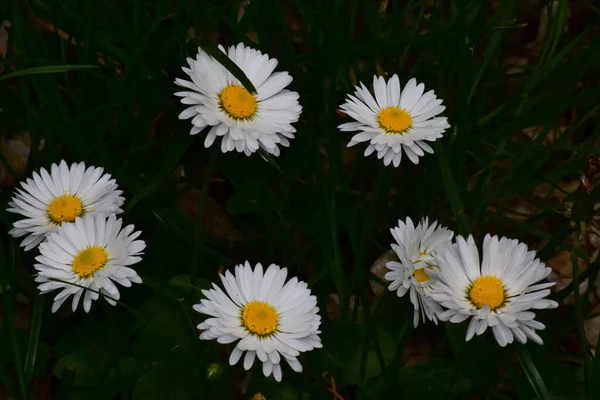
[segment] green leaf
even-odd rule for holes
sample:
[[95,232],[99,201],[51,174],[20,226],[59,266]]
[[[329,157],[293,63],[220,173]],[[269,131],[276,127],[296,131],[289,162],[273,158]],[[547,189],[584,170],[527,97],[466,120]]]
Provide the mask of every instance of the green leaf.
[[[587,400],[595,400],[600,399],[600,357],[597,352],[593,362],[593,363],[588,386],[587,391]],[[600,335],[598,335],[597,343],[595,348],[600,350]]]
[[[385,365],[389,366],[393,360],[396,354],[396,342],[393,337],[384,330],[380,328],[377,328],[377,336],[382,353]],[[382,373],[383,371],[374,347],[374,341],[371,340],[368,352],[364,377],[368,381],[369,379]],[[359,375],[362,353],[363,351],[362,344],[365,340],[361,340],[361,346],[356,347],[353,351],[354,355],[353,359],[349,366],[359,377]],[[365,325],[358,325],[359,335],[363,336],[367,334]],[[351,383],[352,379],[348,382]]]
[[48,66],[34,67],[27,69],[15,71],[4,75],[0,75],[0,81],[8,80],[8,79],[25,76],[31,75],[42,74],[57,73],[73,71],[78,70],[95,68],[99,68],[99,66],[89,65],[59,65],[55,66]]
[[31,317],[31,325],[27,351],[25,357],[25,363],[24,368],[26,380],[30,382],[36,362],[37,354],[39,346],[39,340],[43,314],[45,296],[37,294],[35,298],[33,313]]
[[544,381],[530,355],[526,347],[522,345],[517,345],[517,356],[522,367],[529,381],[531,386],[538,397],[542,400],[551,400],[552,397]]
[[202,279],[197,280],[196,285],[191,285],[191,278],[190,274],[179,274],[170,279],[168,283],[171,286],[176,289],[178,289],[187,294],[190,295],[200,296],[203,289],[211,289],[211,283],[206,280]]
[[60,380],[65,370],[75,371],[75,377],[73,383],[74,386],[87,387],[94,387],[99,384],[102,374],[108,363],[109,357],[107,353],[99,349],[90,349],[82,351],[74,352],[65,356],[58,361],[54,368],[54,373]]
[[158,368],[154,368],[140,377],[137,382],[133,394],[133,400],[152,400],[154,399],[159,400],[167,398],[167,390],[164,386],[163,375],[162,377]]
[[265,182],[258,181],[240,185],[231,197],[226,204],[226,212],[233,215],[252,213],[260,213],[280,209],[282,206],[273,192]]

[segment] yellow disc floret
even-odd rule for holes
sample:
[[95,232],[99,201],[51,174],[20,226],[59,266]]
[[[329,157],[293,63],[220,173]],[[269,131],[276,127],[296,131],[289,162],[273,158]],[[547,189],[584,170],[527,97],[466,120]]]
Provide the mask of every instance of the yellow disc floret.
[[272,334],[277,328],[279,319],[279,315],[275,308],[268,303],[255,300],[245,305],[242,311],[242,321],[243,325],[248,331],[259,336],[266,336]]
[[105,249],[101,247],[93,246],[95,247],[89,247],[79,252],[75,257],[72,263],[72,269],[82,279],[93,277],[94,273],[104,267],[108,259],[108,255]]
[[378,125],[388,134],[403,134],[409,130],[412,126],[412,117],[407,111],[396,106],[389,106],[391,107],[386,107],[381,110],[378,115]]
[[425,268],[420,268],[422,269],[415,269],[415,271],[413,273],[413,277],[418,281],[422,283],[423,282],[431,280],[431,278],[427,273],[425,270]]
[[501,280],[494,276],[481,276],[473,281],[468,292],[468,298],[478,309],[486,305],[493,311],[501,306],[505,300],[505,291]]
[[57,197],[50,202],[47,209],[48,215],[52,221],[59,224],[63,222],[72,222],[83,213],[83,206],[81,200],[75,196],[70,194],[66,194]]
[[257,104],[255,96],[248,92],[243,86],[235,84],[230,84],[219,94],[220,105],[224,112],[234,119],[251,119],[257,111]]

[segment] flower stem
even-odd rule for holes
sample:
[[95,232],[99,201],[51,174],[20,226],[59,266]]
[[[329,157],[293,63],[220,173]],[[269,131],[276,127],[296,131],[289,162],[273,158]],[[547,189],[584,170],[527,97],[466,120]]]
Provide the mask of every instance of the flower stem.
[[209,185],[215,170],[218,156],[220,150],[218,146],[211,146],[208,164],[204,170],[201,187],[201,191],[194,223],[193,251],[190,275],[190,281],[191,285],[196,285],[199,266],[200,262],[199,258],[200,249],[202,242],[202,225],[207,198],[208,197]]

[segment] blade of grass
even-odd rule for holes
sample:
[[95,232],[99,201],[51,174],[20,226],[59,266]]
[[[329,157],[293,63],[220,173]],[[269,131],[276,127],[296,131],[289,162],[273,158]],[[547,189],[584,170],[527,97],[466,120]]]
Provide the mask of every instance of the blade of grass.
[[208,164],[203,173],[201,191],[194,223],[194,234],[193,251],[190,275],[192,285],[196,285],[197,279],[198,269],[200,261],[200,247],[202,243],[202,226],[206,202],[208,197],[209,185],[216,168],[218,156],[220,149],[217,145],[210,148],[210,154]]
[[0,81],[8,80],[8,79],[25,76],[32,75],[40,74],[59,73],[77,70],[96,68],[100,68],[100,66],[88,65],[59,65],[55,66],[46,66],[34,67],[26,69],[16,71],[9,73],[5,75],[0,75]]
[[162,167],[158,173],[155,176],[154,180],[142,190],[135,195],[125,208],[125,212],[129,211],[138,203],[154,192],[170,175],[174,167],[180,162],[181,158],[193,141],[193,136],[189,135],[179,140],[174,139],[176,142],[161,161]]
[[[600,357],[597,352],[592,366],[589,382],[591,383],[587,387],[587,393],[586,400],[595,400],[600,399]],[[595,348],[598,349],[600,348],[600,333],[598,336],[597,343]]]
[[35,300],[33,312],[30,325],[30,332],[27,349],[25,357],[25,364],[24,368],[25,376],[27,382],[31,381],[31,379],[36,360],[37,352],[39,345],[39,341],[42,322],[45,296],[37,294]]
[[[589,351],[587,345],[587,341],[585,333],[584,322],[582,312],[581,296],[579,290],[579,262],[574,248],[573,250],[572,248],[570,256],[572,264],[573,286],[574,303],[578,327],[584,360],[584,384],[587,388],[589,374],[591,367],[591,360],[589,357]],[[575,246],[576,248],[577,239],[575,236]]]
[[526,347],[519,344],[516,349],[516,355],[529,381],[531,386],[540,400],[551,400],[552,397],[544,381],[530,355]]
[[248,91],[252,94],[258,93],[252,83],[242,70],[224,53],[216,46],[212,43],[206,40],[196,38],[193,41],[207,53],[222,65],[237,78]]
[[15,251],[12,244],[6,256],[5,252],[5,248],[0,244],[0,260],[3,260],[3,265],[10,268],[0,268],[0,283],[2,286],[2,302],[4,306],[4,325],[3,329],[9,330],[9,335],[17,380],[19,390],[17,395],[24,400],[29,399],[23,367],[23,361],[17,335],[15,323],[15,312],[16,308],[15,301],[15,284],[11,285],[11,271],[14,273],[16,266],[14,256]]
[[469,223],[464,210],[458,189],[455,182],[454,178],[446,152],[446,151],[440,141],[437,141],[435,145],[435,152],[438,158],[439,166],[441,172],[444,185],[449,198],[450,204],[458,226],[458,230],[461,235],[466,236],[470,234],[470,230]]

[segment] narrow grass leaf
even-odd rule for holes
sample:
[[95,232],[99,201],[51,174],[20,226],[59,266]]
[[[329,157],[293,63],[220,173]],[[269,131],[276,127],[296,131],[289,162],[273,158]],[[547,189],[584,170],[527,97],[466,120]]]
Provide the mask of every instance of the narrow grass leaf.
[[224,53],[216,46],[212,43],[206,40],[195,38],[194,42],[198,44],[206,53],[212,57],[222,65],[237,78],[248,91],[252,94],[256,94],[257,90],[249,79],[241,69]]
[[516,351],[518,359],[529,381],[531,386],[540,400],[551,400],[552,397],[545,383],[527,349],[525,346],[519,345]]
[[42,74],[59,73],[73,71],[78,70],[95,68],[99,68],[99,66],[89,65],[58,65],[54,66],[46,66],[34,67],[26,69],[15,71],[4,75],[0,75],[0,81],[8,80],[8,79],[25,76],[31,75]]

